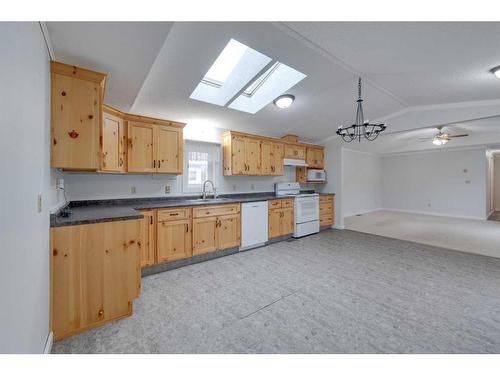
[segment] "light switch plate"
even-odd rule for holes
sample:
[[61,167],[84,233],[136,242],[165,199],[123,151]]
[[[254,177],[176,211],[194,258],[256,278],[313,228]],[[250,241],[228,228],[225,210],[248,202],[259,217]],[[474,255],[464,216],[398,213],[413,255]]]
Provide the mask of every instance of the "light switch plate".
[[42,212],[42,194],[40,193],[38,193],[37,200],[37,211],[38,213]]
[[171,190],[171,189],[170,185],[166,185],[165,188],[165,194],[170,194]]
[[130,190],[131,192],[131,194],[136,194],[136,187],[135,186],[131,186]]

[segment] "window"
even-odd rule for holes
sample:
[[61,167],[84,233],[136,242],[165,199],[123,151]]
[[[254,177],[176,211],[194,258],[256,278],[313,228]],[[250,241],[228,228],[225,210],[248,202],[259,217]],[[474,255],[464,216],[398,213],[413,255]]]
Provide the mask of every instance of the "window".
[[183,193],[201,193],[202,191],[204,181],[208,180],[212,180],[217,188],[219,187],[220,163],[220,146],[216,144],[211,143],[191,141],[187,140],[185,144],[185,172],[183,175]]

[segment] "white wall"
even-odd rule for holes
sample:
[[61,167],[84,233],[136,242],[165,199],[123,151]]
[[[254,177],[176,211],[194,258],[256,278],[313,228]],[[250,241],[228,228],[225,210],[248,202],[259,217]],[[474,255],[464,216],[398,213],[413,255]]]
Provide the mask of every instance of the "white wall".
[[449,150],[382,156],[382,206],[387,209],[391,209],[424,213],[485,219],[487,180],[485,161],[486,148]]
[[327,175],[327,183],[320,187],[320,191],[324,193],[335,193],[335,227],[341,229],[344,227],[343,220],[344,217],[342,203],[342,177],[343,173],[342,162],[343,154],[341,141],[337,138],[333,138],[324,144],[324,158],[325,168]]
[[371,153],[355,151],[344,148],[342,162],[342,210],[344,217],[370,212],[381,208],[381,159],[379,155]]
[[500,155],[497,154],[494,158],[493,184],[493,202],[494,210],[496,211],[500,211]]
[[[49,107],[49,60],[39,24],[33,23],[0,23],[0,112],[1,116],[0,137],[0,157],[2,181],[0,192],[2,198],[0,235],[2,248],[0,254],[0,300],[2,304],[0,311],[0,353],[42,353],[49,331],[49,208],[57,203],[53,179],[49,167],[50,112]],[[37,196],[42,193],[43,212],[37,213]]]

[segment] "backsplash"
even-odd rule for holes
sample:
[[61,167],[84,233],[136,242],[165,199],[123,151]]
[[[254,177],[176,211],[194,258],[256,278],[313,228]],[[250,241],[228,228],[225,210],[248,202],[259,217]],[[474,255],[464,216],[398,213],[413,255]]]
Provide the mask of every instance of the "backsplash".
[[[116,174],[83,173],[65,172],[58,172],[58,176],[64,179],[65,190],[68,200],[108,199],[123,198],[158,197],[185,195],[193,195],[193,193],[183,193],[183,176],[140,174],[136,175],[128,174],[124,175]],[[221,173],[218,179],[217,188],[219,193],[241,193],[274,191],[274,183],[295,181],[295,167],[285,166],[284,175],[275,177],[267,176],[257,176],[253,177],[241,176],[223,177]],[[170,186],[170,193],[165,193],[165,186]],[[130,191],[135,187],[135,195]]]

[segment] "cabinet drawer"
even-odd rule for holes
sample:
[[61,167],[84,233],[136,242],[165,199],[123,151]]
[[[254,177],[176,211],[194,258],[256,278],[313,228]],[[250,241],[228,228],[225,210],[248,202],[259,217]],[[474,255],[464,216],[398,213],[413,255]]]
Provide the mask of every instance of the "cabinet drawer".
[[333,206],[330,202],[330,204],[324,204],[320,205],[319,210],[319,214],[320,216],[324,214],[331,214],[333,211]]
[[320,216],[320,226],[325,226],[334,224],[333,223],[333,216]]
[[333,202],[333,195],[323,195],[321,196],[320,197],[320,203]]
[[157,218],[159,222],[168,221],[181,220],[190,218],[191,208],[175,208],[173,209],[166,209],[158,210]]
[[282,199],[281,202],[281,207],[284,208],[292,208],[293,206],[293,200],[291,199]]
[[193,218],[199,218],[215,216],[235,214],[240,212],[240,204],[228,204],[226,205],[218,205],[198,207],[193,208]]
[[278,199],[274,200],[269,200],[268,203],[268,208],[271,209],[281,208],[282,206],[282,200]]

